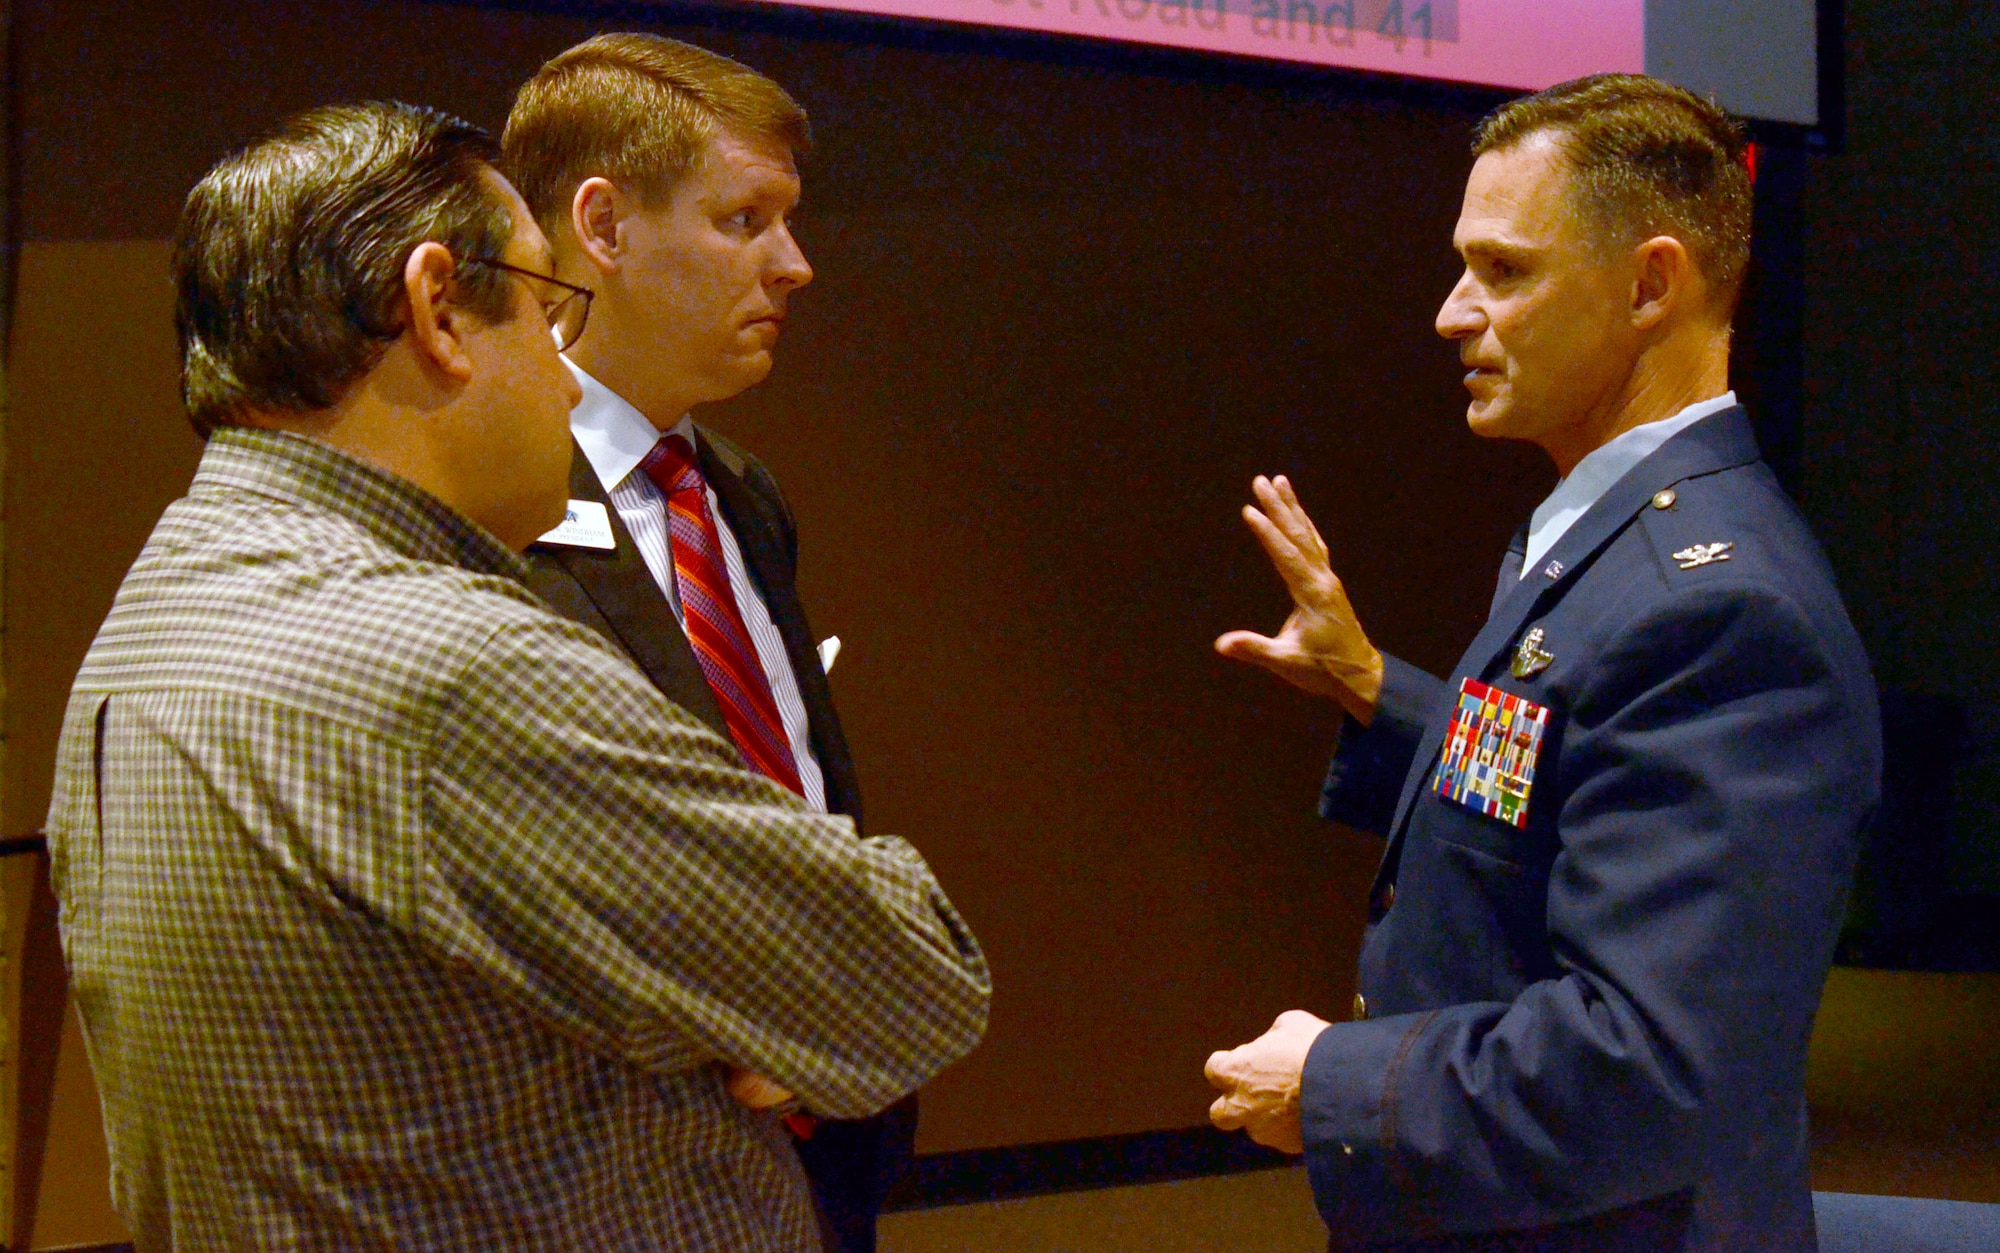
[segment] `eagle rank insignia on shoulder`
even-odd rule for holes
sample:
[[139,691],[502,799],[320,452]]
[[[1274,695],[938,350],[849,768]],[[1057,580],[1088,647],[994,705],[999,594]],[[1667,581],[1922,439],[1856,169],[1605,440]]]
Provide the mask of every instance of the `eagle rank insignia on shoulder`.
[[1522,828],[1526,827],[1529,796],[1550,710],[1468,677],[1463,682],[1441,752],[1433,787],[1441,798]]
[[1716,562],[1729,560],[1729,552],[1734,546],[1733,542],[1725,541],[1705,544],[1697,544],[1673,553],[1672,557],[1683,570],[1695,568]]

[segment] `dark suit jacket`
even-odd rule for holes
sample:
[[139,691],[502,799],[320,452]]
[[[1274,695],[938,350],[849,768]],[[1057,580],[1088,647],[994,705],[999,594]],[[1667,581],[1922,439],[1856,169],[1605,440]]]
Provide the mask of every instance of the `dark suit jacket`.
[[[587,458],[579,448],[573,455],[570,496],[604,503],[618,544],[613,551],[536,545],[529,550],[530,586],[560,614],[594,628],[618,645],[667,697],[726,737],[730,734],[685,635]],[[697,426],[697,456],[782,638],[809,720],[813,749],[824,776],[828,809],[861,822],[861,802],[854,768],[819,660],[816,643],[795,589],[797,539],[794,521],[773,477],[759,461],[730,442]]]
[[[730,735],[687,638],[585,454],[573,451],[570,496],[605,503],[617,545],[613,551],[539,545],[529,548],[530,586],[560,614],[592,627],[619,646],[665,695],[728,739]],[[852,816],[858,831],[863,821],[858,782],[811,631],[795,588],[797,537],[793,518],[773,477],[753,455],[697,425],[697,457],[782,638],[809,720],[812,747],[822,772],[829,811]],[[874,1223],[889,1186],[912,1158],[917,1112],[914,1094],[871,1119],[821,1123],[811,1139],[797,1144],[814,1191],[828,1253],[869,1253],[874,1247]]]
[[[1881,747],[1871,672],[1820,549],[1758,455],[1746,414],[1735,408],[1691,425],[1627,474],[1553,546],[1546,566],[1519,582],[1520,546],[1507,557],[1490,619],[1445,683],[1392,659],[1377,719],[1344,733],[1321,806],[1328,817],[1390,836],[1359,965],[1364,1019],[1324,1031],[1309,1054],[1301,1099],[1310,1178],[1336,1244],[1406,1242],[1413,1248],[1795,1251],[1814,1248],[1803,1084],[1808,1040],[1843,909],[1861,826],[1877,801]],[[1440,798],[1432,782],[1459,681],[1468,675],[1550,709],[1524,830]],[[1526,631],[1539,626],[1552,659],[1543,673],[1516,679],[1508,667]],[[1673,553],[1726,540],[1729,559],[1684,569]]]

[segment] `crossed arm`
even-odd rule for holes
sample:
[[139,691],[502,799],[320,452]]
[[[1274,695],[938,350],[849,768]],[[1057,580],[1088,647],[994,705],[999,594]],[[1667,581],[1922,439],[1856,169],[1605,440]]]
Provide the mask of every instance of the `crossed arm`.
[[848,818],[810,813],[789,793],[745,769],[720,737],[669,704],[584,627],[549,618],[502,630],[466,668],[429,759],[431,891],[422,938],[450,963],[476,972],[586,1049],[664,1074],[722,1062],[730,1094],[754,1108],[798,1095],[818,1114],[852,1119],[881,1110],[970,1049],[983,1031],[991,981],[976,942],[916,851],[895,838],[858,839]]

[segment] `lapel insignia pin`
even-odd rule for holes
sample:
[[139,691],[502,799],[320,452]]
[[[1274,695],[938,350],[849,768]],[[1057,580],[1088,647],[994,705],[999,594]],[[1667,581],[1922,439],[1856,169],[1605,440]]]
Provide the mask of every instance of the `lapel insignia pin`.
[[1733,542],[1724,541],[1706,544],[1697,544],[1671,554],[1681,570],[1692,569],[1715,562],[1730,560],[1729,551],[1734,547]]
[[1561,562],[1551,560],[1543,570],[1544,576],[1551,580],[1559,579],[1565,568]]
[[1656,510],[1666,510],[1671,508],[1676,504],[1677,494],[1673,489],[1669,488],[1656,492],[1650,501]]
[[1539,674],[1553,662],[1553,655],[1542,648],[1546,635],[1540,626],[1530,630],[1521,642],[1510,666],[1510,672],[1516,679],[1527,679]]

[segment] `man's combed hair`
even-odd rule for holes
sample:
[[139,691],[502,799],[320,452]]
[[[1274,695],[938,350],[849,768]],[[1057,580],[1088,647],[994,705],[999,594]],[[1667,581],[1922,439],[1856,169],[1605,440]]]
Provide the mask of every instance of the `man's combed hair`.
[[1500,107],[1482,121],[1474,137],[1473,155],[1509,148],[1540,133],[1552,134],[1568,159],[1575,205],[1614,237],[1605,242],[1622,245],[1664,234],[1680,240],[1728,309],[1733,309],[1749,259],[1753,200],[1743,127],[1716,105],[1680,88],[1643,75],[1603,74],[1566,82]]
[[709,143],[724,129],[779,142],[798,155],[810,149],[811,136],[806,113],[775,82],[733,60],[691,45],[645,33],[614,33],[594,37],[549,60],[518,92],[503,137],[503,168],[553,242],[563,233],[576,187],[587,178],[604,177],[636,193],[649,208],[667,196],[703,155]]
[[[308,411],[327,408],[372,367],[403,330],[407,307],[402,276],[409,256],[422,242],[439,241],[458,258],[499,255],[511,238],[513,219],[483,174],[498,164],[499,148],[484,130],[434,110],[396,103],[368,103],[311,110],[287,120],[273,134],[222,160],[192,189],[181,213],[172,251],[184,403],[200,436],[250,410]],[[511,309],[502,274],[472,266],[455,276],[471,313],[502,322]]]

